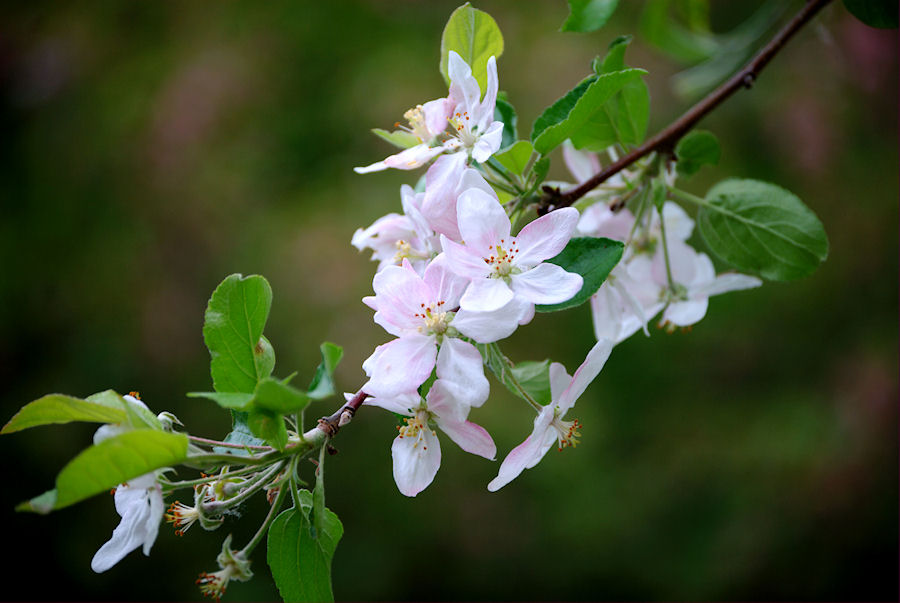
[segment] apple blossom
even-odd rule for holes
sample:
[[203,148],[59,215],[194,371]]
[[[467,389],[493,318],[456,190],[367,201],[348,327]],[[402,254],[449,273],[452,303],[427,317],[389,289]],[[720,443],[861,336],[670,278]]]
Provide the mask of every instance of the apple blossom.
[[382,161],[363,167],[355,167],[354,171],[361,174],[392,168],[407,170],[418,168],[447,149],[441,144],[432,144],[438,136],[445,130],[453,108],[446,98],[440,98],[417,106],[407,111],[404,115],[410,125],[404,129],[417,138],[418,144],[388,157]]
[[474,311],[495,311],[518,299],[531,304],[555,304],[569,299],[581,289],[583,282],[581,275],[568,272],[558,266],[542,261],[558,254],[567,244],[578,221],[578,211],[572,208],[565,208],[554,211],[526,225],[516,237],[510,235],[511,226],[509,218],[496,198],[478,189],[463,192],[458,201],[458,222],[464,244],[454,243],[442,235],[441,242],[450,269],[471,281],[459,302],[462,309]]
[[601,339],[590,350],[581,366],[575,372],[571,378],[560,363],[552,363],[549,369],[549,375],[551,390],[551,403],[543,407],[534,421],[533,431],[524,442],[512,450],[502,462],[497,476],[488,485],[489,491],[496,491],[517,477],[524,470],[535,466],[546,454],[556,441],[560,451],[567,446],[575,446],[578,442],[578,429],[581,425],[577,420],[565,421],[564,416],[602,369],[612,350],[613,340]]

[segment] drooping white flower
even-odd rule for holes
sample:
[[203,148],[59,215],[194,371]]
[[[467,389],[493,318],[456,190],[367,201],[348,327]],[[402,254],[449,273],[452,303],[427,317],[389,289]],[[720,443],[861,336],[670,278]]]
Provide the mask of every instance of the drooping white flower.
[[489,491],[496,491],[517,477],[524,470],[535,466],[546,454],[555,442],[560,450],[567,446],[575,446],[578,442],[580,423],[576,420],[564,420],[564,416],[574,405],[577,400],[602,369],[612,350],[613,342],[608,339],[600,339],[589,352],[581,366],[576,370],[574,376],[570,377],[560,363],[552,363],[549,370],[552,402],[544,407],[535,419],[532,433],[526,438],[524,442],[512,450],[502,462],[497,476],[488,485]]
[[447,98],[440,98],[408,110],[403,117],[409,121],[409,128],[404,128],[418,139],[420,143],[388,157],[382,161],[363,167],[355,167],[354,171],[361,174],[392,168],[407,170],[418,168],[446,150],[444,146],[437,142],[437,137],[446,129],[453,107]]
[[505,306],[515,299],[531,304],[555,304],[569,299],[581,289],[583,281],[581,276],[544,261],[558,254],[567,245],[578,220],[578,211],[572,208],[565,208],[554,211],[526,225],[516,237],[510,236],[511,226],[509,218],[496,198],[478,189],[472,189],[461,194],[457,206],[459,228],[464,244],[455,243],[442,236],[441,243],[450,269],[471,281],[460,301],[460,305],[464,310],[479,311],[495,311]]
[[[439,377],[432,385],[424,400],[415,392],[392,397],[367,399],[365,404],[377,406],[408,417],[404,419],[405,425],[397,427],[399,433],[392,443],[393,473],[396,484],[402,494],[413,497],[426,488],[433,480],[440,466],[441,457],[440,444],[436,432],[430,426],[431,421],[465,451],[493,460],[496,454],[496,447],[488,432],[478,425],[467,420],[470,408],[471,394],[463,385]],[[444,372],[439,367],[438,372],[443,377]],[[479,406],[487,397],[485,392],[484,399],[479,401]]]

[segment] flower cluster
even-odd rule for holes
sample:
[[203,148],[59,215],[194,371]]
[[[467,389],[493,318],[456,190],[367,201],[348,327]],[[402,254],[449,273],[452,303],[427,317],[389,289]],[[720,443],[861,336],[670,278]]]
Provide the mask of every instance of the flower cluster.
[[[535,220],[513,235],[510,217],[483,173],[483,164],[499,149],[503,124],[493,119],[498,86],[495,58],[487,62],[487,89],[483,97],[469,66],[454,52],[449,53],[450,89],[446,99],[433,100],[407,112],[411,131],[420,143],[383,161],[355,171],[362,173],[393,167],[410,170],[438,157],[426,171],[424,191],[418,192],[408,186],[401,187],[402,214],[391,213],[353,235],[352,244],[361,250],[371,249],[373,260],[380,262],[373,283],[374,295],[362,299],[375,312],[374,321],[396,338],[378,347],[362,366],[368,378],[362,390],[371,396],[366,402],[405,416],[392,447],[394,478],[401,493],[413,497],[432,482],[441,463],[437,428],[466,451],[493,460],[497,447],[485,429],[467,420],[470,410],[484,404],[490,394],[482,357],[475,344],[488,344],[502,340],[533,319],[536,304],[554,304],[568,300],[582,289],[583,277],[546,261],[560,253],[570,240],[579,221],[579,211],[566,207]],[[559,418],[574,401],[576,394],[566,405],[549,405],[538,419],[549,412],[554,426],[563,425]],[[590,364],[584,386],[598,373],[602,362]],[[507,461],[500,472],[506,482],[513,478]],[[561,437],[572,443],[572,433]]]

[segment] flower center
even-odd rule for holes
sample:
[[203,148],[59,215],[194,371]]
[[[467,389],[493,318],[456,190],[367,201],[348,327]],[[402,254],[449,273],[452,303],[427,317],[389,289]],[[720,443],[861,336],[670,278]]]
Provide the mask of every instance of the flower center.
[[477,141],[477,136],[475,132],[477,126],[472,127],[470,117],[467,111],[461,113],[457,112],[454,116],[448,118],[448,122],[455,132],[455,134],[463,145],[467,147],[472,147]]
[[398,126],[416,136],[420,142],[428,142],[432,137],[427,127],[424,109],[421,104],[405,112],[403,117],[410,123],[409,127]]
[[424,259],[428,259],[430,257],[413,248],[410,242],[399,238],[395,243],[395,246],[397,250],[393,258],[393,263],[399,265],[401,264],[403,259],[417,260]]
[[576,419],[569,421],[565,421],[555,414],[553,419],[549,425],[557,431],[558,445],[558,450],[562,451],[565,447],[570,446],[574,448],[579,443],[579,439],[581,435],[578,430],[584,426]]
[[164,516],[166,522],[171,523],[176,528],[175,535],[182,536],[199,518],[199,513],[196,507],[192,506],[187,506],[175,500],[169,507]]
[[414,447],[416,447],[421,443],[424,451],[428,449],[424,442],[424,434],[426,430],[431,431],[434,436],[434,431],[430,430],[427,423],[429,414],[425,407],[420,407],[413,416],[403,419],[405,425],[398,425],[399,438],[415,438]]
[[514,237],[508,244],[502,238],[499,244],[494,246],[493,253],[483,259],[491,269],[490,278],[502,278],[518,271],[513,264],[514,260],[519,251]]
[[424,334],[443,335],[448,329],[455,312],[444,311],[445,301],[441,300],[427,306],[424,303],[420,304],[421,308],[420,312],[414,313],[414,317],[422,319],[422,324],[418,328],[419,332]]

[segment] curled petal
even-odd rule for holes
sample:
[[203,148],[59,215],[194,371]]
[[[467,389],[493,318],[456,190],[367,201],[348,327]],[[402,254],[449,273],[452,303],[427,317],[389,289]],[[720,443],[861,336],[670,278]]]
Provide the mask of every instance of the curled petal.
[[580,291],[583,285],[583,279],[579,274],[567,272],[558,265],[547,263],[543,263],[530,270],[519,274],[511,275],[511,286],[515,294],[535,304],[554,304],[563,302],[571,298]]
[[472,156],[475,161],[482,163],[486,162],[493,154],[499,150],[502,142],[502,135],[504,124],[498,121],[493,121],[481,135],[479,136],[472,149]]
[[405,437],[399,436],[395,438],[392,445],[393,473],[394,478],[400,492],[406,496],[413,497],[426,488],[433,480],[440,466],[441,456],[439,440],[427,427],[419,432],[418,437]]
[[558,397],[554,396],[554,401],[557,405],[562,415],[572,407],[588,386],[597,376],[609,357],[613,347],[613,342],[609,339],[601,339],[590,350],[581,366],[576,370],[570,383]]
[[513,449],[502,462],[497,475],[488,485],[488,490],[494,492],[506,485],[521,474],[525,469],[535,466],[543,457],[549,449],[556,437],[550,425],[554,413],[552,405],[544,408],[535,421],[533,430],[523,443]]

